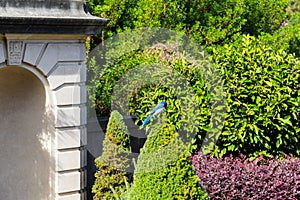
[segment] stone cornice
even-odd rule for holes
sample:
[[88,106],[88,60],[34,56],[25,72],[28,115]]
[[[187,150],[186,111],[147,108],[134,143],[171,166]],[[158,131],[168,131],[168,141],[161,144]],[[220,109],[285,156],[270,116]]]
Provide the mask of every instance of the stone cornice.
[[41,34],[100,34],[103,28],[110,20],[93,16],[89,13],[87,4],[85,0],[8,0],[0,0],[0,33]]
[[10,17],[0,16],[0,33],[24,33],[31,34],[29,33],[47,34],[100,34],[103,28],[109,21],[108,19],[98,18],[93,16],[84,18],[83,17],[79,18],[71,17],[59,17],[61,18],[53,17]]

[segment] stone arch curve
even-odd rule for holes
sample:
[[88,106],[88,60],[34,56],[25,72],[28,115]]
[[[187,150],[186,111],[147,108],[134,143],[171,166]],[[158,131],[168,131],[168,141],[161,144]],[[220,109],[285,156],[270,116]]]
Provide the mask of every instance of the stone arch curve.
[[[45,90],[46,98],[45,107],[46,105],[47,109],[52,109],[49,107],[52,107],[57,104],[56,99],[53,95],[51,87],[47,78],[38,68],[31,66],[25,63],[21,63],[21,64],[17,66],[13,66],[13,67],[17,67],[22,68],[32,73],[43,85]],[[54,117],[54,113],[52,113],[53,115]],[[9,67],[8,65],[7,67]]]
[[[41,134],[38,139],[30,139],[38,141],[40,145],[39,152],[46,151],[49,159],[48,164],[45,160],[43,168],[49,168],[49,176],[47,188],[40,199],[79,200],[86,199],[86,152],[85,147],[87,142],[86,135],[86,106],[85,81],[86,75],[85,56],[85,41],[83,36],[73,37],[69,39],[67,35],[60,39],[55,35],[32,35],[28,36],[14,34],[8,35],[3,38],[0,37],[0,77],[3,71],[7,70],[2,77],[2,89],[0,85],[0,91],[5,88],[4,83],[9,79],[17,81],[19,77],[12,74],[22,71],[19,76],[28,76],[40,83],[43,87],[44,95],[44,108],[47,114],[36,117],[36,121],[41,118],[43,122],[48,124],[47,134]],[[9,124],[9,120],[5,119],[5,114],[0,111],[0,117],[5,126],[0,123],[0,142],[5,143],[6,139],[1,141],[1,133],[5,127],[13,129],[13,125]],[[30,127],[35,128],[27,121],[34,113],[30,113],[24,118],[23,129]],[[37,110],[32,108],[36,104],[29,103],[22,109]],[[30,185],[29,181],[25,178],[22,183],[25,185]],[[18,99],[21,101],[23,95],[27,93],[21,92]],[[5,182],[4,177],[0,177],[0,182]],[[17,100],[10,105],[18,105]],[[20,113],[10,109],[16,115]],[[30,188],[24,189],[20,189],[20,191],[30,190]],[[1,97],[10,91],[6,90]],[[4,199],[19,199],[14,197]],[[10,86],[16,90],[17,86]],[[25,88],[29,82],[23,85]],[[18,136],[10,136],[14,139]],[[24,199],[35,199],[30,197]],[[22,81],[27,82],[23,77]],[[4,104],[9,103],[8,99]],[[28,158],[28,160],[33,160],[33,158]],[[2,197],[0,186],[0,196]],[[14,186],[14,190],[19,189]],[[48,197],[46,194],[48,190]]]
[[1,129],[0,136],[0,140],[2,148],[0,159],[0,177],[1,181],[0,194],[1,198],[8,199],[50,199],[52,194],[51,190],[53,182],[51,175],[52,168],[51,153],[51,133],[48,121],[51,115],[48,111],[47,106],[47,93],[45,89],[44,84],[35,74],[23,67],[15,66],[7,66],[0,69],[0,104],[1,116],[0,125]]

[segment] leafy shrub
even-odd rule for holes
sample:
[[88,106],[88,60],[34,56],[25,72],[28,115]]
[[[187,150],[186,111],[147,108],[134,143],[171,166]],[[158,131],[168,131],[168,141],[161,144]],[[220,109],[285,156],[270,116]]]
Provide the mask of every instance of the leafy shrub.
[[256,155],[261,153],[277,155],[284,152],[300,155],[299,143],[300,137],[300,82],[300,61],[291,55],[281,50],[276,51],[262,44],[259,40],[249,36],[243,36],[241,40],[214,51],[214,58],[216,65],[221,71],[227,96],[227,112],[226,121],[221,135],[218,141],[218,145],[215,150],[215,154],[220,156],[230,152],[240,150],[244,153],[250,155]]
[[[111,111],[111,106],[112,94],[117,83],[117,81],[123,77],[125,73],[137,66],[144,64],[153,64],[158,60],[153,56],[144,56],[141,52],[135,53],[137,52],[132,52],[120,58],[115,62],[109,65],[105,66],[104,70],[100,72],[101,74],[100,80],[96,83],[95,98],[95,105],[96,111],[98,116],[108,116]],[[97,65],[97,63],[93,65]]]
[[204,156],[200,153],[196,153],[192,158],[194,166],[199,178],[201,185],[207,190],[208,194],[211,199],[281,199],[286,199],[295,200],[300,199],[300,159],[290,156],[286,156],[283,160],[279,159],[264,159],[260,157],[251,162],[246,156],[241,154],[236,157],[231,155],[223,158],[215,158],[210,155]]
[[[300,74],[299,60],[282,50],[273,50],[259,40],[249,36],[244,36],[235,43],[215,49],[213,58],[222,75],[224,88],[227,96],[227,115],[222,134],[213,154],[221,156],[227,153],[239,150],[246,154],[253,156],[262,153],[266,155],[271,154],[277,155],[283,152],[300,155],[300,151],[298,145],[300,128],[299,95],[300,88],[299,79]],[[130,114],[134,114],[139,117],[138,121],[143,120],[151,107],[160,101],[166,100],[168,104],[166,112],[168,116],[168,123],[174,125],[178,131],[183,121],[189,122],[189,133],[198,134],[197,145],[202,145],[201,141],[206,132],[211,113],[211,97],[208,91],[206,82],[202,77],[201,71],[181,57],[177,55],[171,60],[166,58],[159,48],[154,48],[150,50],[143,50],[125,55],[104,70],[98,85],[97,95],[97,103],[100,114],[108,114],[110,110],[111,95],[117,81],[130,70],[142,64],[151,65],[158,63],[176,71],[185,78],[191,87],[192,91],[181,90],[179,95],[172,89],[159,81],[155,84],[145,86],[133,89],[128,84],[118,90],[123,91],[130,90],[134,91],[130,97]],[[184,97],[191,92],[192,98],[185,102],[186,106],[190,102],[196,102],[200,108],[195,112],[187,113],[182,110],[182,99],[188,98],[177,99],[178,96]],[[152,78],[156,76],[157,80],[170,79],[168,74],[159,74],[151,73]]]
[[167,125],[163,123],[156,125],[152,125],[148,138],[142,150],[137,163],[137,167],[134,174],[134,181],[129,191],[130,197],[129,199],[195,199],[207,199],[207,194],[200,185],[197,176],[193,170],[193,166],[189,158],[186,150],[187,148],[180,140],[174,130],[174,127]]
[[[290,18],[291,22],[285,22],[290,24],[288,25],[283,27],[278,30],[272,34],[262,34],[259,38],[262,42],[268,46],[272,47],[273,50],[284,50],[288,53],[295,55],[296,57],[300,57],[300,14],[299,12],[298,17],[294,16]],[[296,18],[298,18],[297,23],[293,24],[292,21],[297,19]]]
[[94,200],[105,199],[111,200],[115,196],[110,188],[113,188],[116,194],[120,195],[125,192],[126,186],[126,182],[129,174],[125,172],[129,165],[128,154],[130,151],[129,138],[129,134],[126,126],[121,115],[116,111],[112,111],[110,119],[108,125],[107,130],[103,144],[103,152],[101,156],[95,160],[97,171],[95,175],[96,179],[93,188]]
[[[151,108],[156,104],[164,100],[168,102],[168,109],[166,110],[168,123],[174,125],[178,131],[181,128],[189,129],[188,132],[193,134],[204,133],[209,122],[210,108],[210,96],[207,90],[207,86],[202,76],[201,71],[188,62],[180,55],[164,52],[164,48],[169,48],[163,45],[159,45],[148,49],[144,49],[137,52],[133,52],[123,56],[113,63],[105,66],[106,68],[102,71],[100,80],[97,86],[95,103],[97,112],[101,117],[109,114],[111,107],[113,92],[115,97],[122,97],[123,101],[129,100],[130,105],[130,109],[129,113],[121,113],[125,115],[136,115],[138,118],[137,123],[139,123],[144,119]],[[121,108],[120,104],[127,105],[123,102],[116,102],[115,99],[114,106]],[[120,78],[131,81],[128,83],[122,83],[118,82]],[[135,77],[142,73],[144,77]],[[143,82],[137,84],[134,79]],[[151,78],[151,81],[146,81]]]
[[125,30],[143,27],[161,27],[185,33],[200,43],[207,46],[228,43],[235,40],[237,36],[243,34],[260,35],[262,32],[271,33],[278,29],[286,17],[285,9],[288,5],[288,0],[223,0],[219,1],[203,0],[135,0],[89,0],[93,14],[101,17],[110,18],[111,20],[104,32],[107,38]]
[[292,16],[293,15],[299,15],[300,13],[300,2],[297,0],[290,0],[289,3],[289,7],[288,5],[287,11],[288,17]]
[[267,0],[246,0],[245,2],[247,9],[245,9],[245,13],[244,14],[247,21],[243,27],[242,29],[244,34],[249,34],[253,36],[257,36],[261,34],[262,32],[267,33],[272,33],[280,28],[280,27],[282,23],[286,18],[286,10],[285,10],[288,6],[289,0],[282,0],[278,1],[274,0],[271,1]]

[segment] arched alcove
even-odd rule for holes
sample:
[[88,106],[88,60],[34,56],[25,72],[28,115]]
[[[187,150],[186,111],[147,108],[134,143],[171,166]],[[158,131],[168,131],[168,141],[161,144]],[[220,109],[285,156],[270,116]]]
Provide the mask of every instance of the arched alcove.
[[100,34],[109,20],[93,16],[88,12],[85,0],[10,0],[1,2],[0,11],[0,142],[1,149],[0,154],[0,199],[11,200],[43,199],[64,200],[87,200],[87,194],[92,192],[87,190],[87,158],[86,154],[87,136],[86,121],[87,117],[86,108],[86,38],[91,34]]
[[48,121],[49,117],[47,112],[46,103],[47,94],[44,85],[36,75],[24,68],[13,66],[0,68],[0,142],[1,146],[0,157],[0,195],[1,199],[12,199],[16,200],[21,199],[39,200],[46,199],[50,199],[51,193],[51,143]]

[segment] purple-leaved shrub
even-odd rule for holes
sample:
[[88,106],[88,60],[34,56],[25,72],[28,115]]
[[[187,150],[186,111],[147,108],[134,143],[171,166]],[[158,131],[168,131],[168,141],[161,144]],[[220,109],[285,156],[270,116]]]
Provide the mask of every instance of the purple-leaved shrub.
[[192,158],[193,165],[201,184],[208,194],[211,199],[256,199],[262,199],[266,200],[269,199],[300,200],[300,158],[286,155],[283,159],[271,158],[266,159],[266,158],[259,157],[252,161],[251,161],[244,155],[235,156],[231,155],[223,158],[215,158],[211,155],[207,155],[205,156],[200,153],[196,153]]

